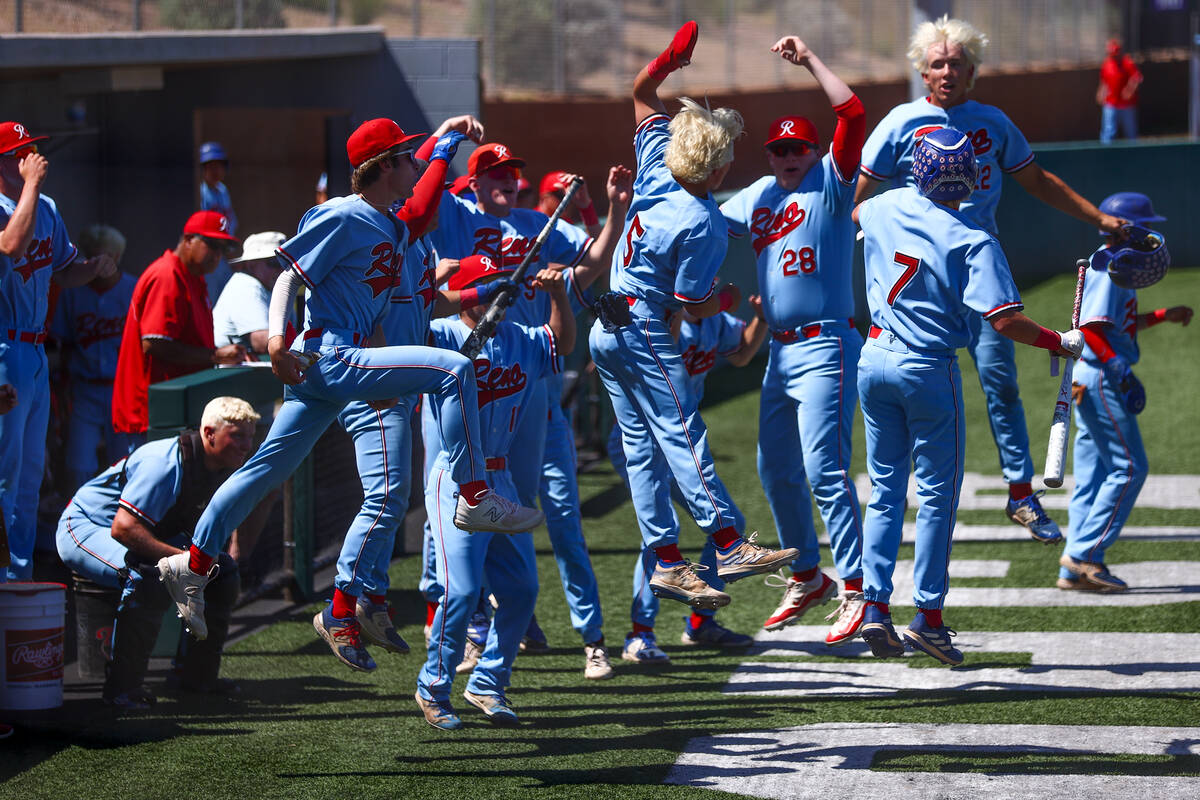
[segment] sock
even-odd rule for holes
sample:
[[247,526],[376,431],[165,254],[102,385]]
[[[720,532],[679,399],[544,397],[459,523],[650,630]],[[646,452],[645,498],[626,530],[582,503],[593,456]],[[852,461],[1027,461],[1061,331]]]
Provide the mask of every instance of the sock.
[[701,627],[709,617],[695,612],[692,612],[688,620],[689,629],[696,630]]
[[345,619],[354,617],[356,613],[356,608],[357,598],[344,592],[340,589],[335,589],[333,597],[331,613],[334,618]]
[[886,615],[890,615],[890,608],[888,603],[884,603],[880,602],[871,601],[866,604],[869,606],[873,606],[879,609],[882,614]]
[[435,601],[426,601],[426,618],[425,625],[433,625],[434,617],[439,606],[439,603]]
[[799,572],[793,572],[793,576],[797,581],[806,583],[814,579],[817,575],[819,571],[819,567],[813,567],[813,568]]
[[213,557],[209,556],[192,544],[189,548],[189,569],[193,572],[202,575],[206,575],[214,561]]
[[1017,501],[1024,499],[1032,494],[1032,486],[1030,482],[1012,483],[1009,486],[1010,500]]
[[684,559],[676,543],[668,545],[654,548],[655,554],[658,559],[659,563],[665,566],[667,565],[681,563]]
[[649,626],[634,622],[632,626],[633,630],[633,634],[646,633],[653,633],[653,626]]
[[698,27],[694,21],[688,21],[676,33],[670,46],[647,65],[648,74],[655,80],[662,81],[672,72],[689,63],[698,35]]
[[863,579],[860,576],[860,578],[844,580],[844,586],[846,591],[862,592],[862,585]]
[[919,609],[919,611],[925,618],[928,624],[933,627],[939,628],[943,626],[942,611],[941,609]]
[[364,592],[364,596],[372,603],[378,605],[386,604],[386,594],[372,594]]
[[741,536],[735,528],[731,527],[727,527],[717,531],[710,536],[717,547],[723,550],[727,549],[732,545],[740,540]]
[[477,505],[482,495],[488,491],[487,484],[481,480],[477,480],[460,485],[460,494],[465,497],[469,505]]

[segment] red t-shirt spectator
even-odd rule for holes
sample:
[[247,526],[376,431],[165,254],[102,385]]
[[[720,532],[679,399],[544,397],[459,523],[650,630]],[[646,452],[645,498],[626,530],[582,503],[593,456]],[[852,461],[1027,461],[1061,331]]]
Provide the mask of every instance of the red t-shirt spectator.
[[[1101,68],[1101,81],[1105,91],[1103,103],[1116,108],[1129,108],[1137,105],[1138,98],[1136,88],[1144,78],[1136,65],[1128,55],[1123,53],[1118,56],[1109,55],[1103,62]],[[1134,82],[1134,90],[1128,98],[1124,98],[1124,91],[1131,82]]]

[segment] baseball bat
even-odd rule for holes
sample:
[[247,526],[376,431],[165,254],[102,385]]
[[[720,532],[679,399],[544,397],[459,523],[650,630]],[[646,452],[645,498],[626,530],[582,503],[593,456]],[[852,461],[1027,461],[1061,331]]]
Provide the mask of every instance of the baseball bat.
[[499,322],[503,320],[507,308],[515,302],[517,292],[521,289],[524,277],[530,265],[578,190],[582,185],[582,179],[577,177],[568,186],[561,201],[537,236],[521,262],[510,278],[514,288],[500,291],[492,301],[488,308],[460,349],[460,353],[472,359],[476,357],[488,339],[492,337]]
[[[1060,488],[1063,484],[1065,469],[1066,448],[1069,434],[1072,398],[1072,382],[1074,359],[1068,357],[1064,366],[1060,388],[1055,404],[1050,431],[1047,454],[1043,479],[1045,485],[1050,488]],[[1080,259],[1076,261],[1077,273],[1077,280],[1072,317],[1072,329],[1078,329],[1084,281],[1089,263],[1087,259]]]

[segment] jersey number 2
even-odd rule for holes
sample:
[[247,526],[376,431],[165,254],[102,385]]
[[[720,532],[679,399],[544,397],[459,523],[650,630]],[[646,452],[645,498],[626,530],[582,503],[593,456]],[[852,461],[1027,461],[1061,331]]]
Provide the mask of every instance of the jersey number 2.
[[894,255],[894,262],[906,268],[898,279],[893,285],[887,297],[887,303],[892,306],[899,292],[913,279],[919,268],[921,263],[919,259],[896,251]]

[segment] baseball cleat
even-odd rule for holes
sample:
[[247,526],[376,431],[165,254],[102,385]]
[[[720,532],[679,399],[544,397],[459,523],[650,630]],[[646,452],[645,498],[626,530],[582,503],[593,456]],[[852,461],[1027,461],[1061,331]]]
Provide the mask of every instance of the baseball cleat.
[[459,495],[454,517],[454,525],[465,532],[484,531],[502,533],[521,533],[528,532],[542,523],[546,517],[540,510],[522,506],[503,497],[490,489],[473,505],[469,504],[464,496]]
[[463,659],[456,668],[456,674],[465,674],[473,670],[483,652],[490,629],[490,621],[484,609],[480,608],[470,618],[468,625]]
[[654,571],[649,581],[650,590],[657,597],[675,600],[690,605],[695,608],[716,610],[729,604],[731,600],[730,596],[711,587],[697,576],[695,570],[697,566],[685,561],[668,567],[656,562]]
[[956,636],[956,632],[946,626],[936,627],[929,625],[924,614],[918,610],[917,615],[902,634],[907,643],[915,650],[922,651],[941,662],[955,667],[963,663],[963,654],[950,643],[950,638]]
[[472,705],[483,711],[492,723],[499,726],[514,726],[519,725],[519,718],[504,695],[478,694],[472,693],[469,689],[465,689],[462,696]]
[[681,644],[687,646],[706,646],[724,649],[735,649],[748,647],[753,644],[753,637],[735,632],[721,625],[712,617],[707,617],[698,629],[691,626],[690,618],[685,618],[685,626],[681,636]]
[[1058,525],[1047,515],[1042,507],[1039,498],[1045,491],[1038,491],[1018,501],[1010,499],[1006,505],[1006,514],[1014,523],[1026,527],[1032,537],[1036,541],[1047,544],[1061,541],[1063,537]]
[[641,632],[631,632],[627,635],[622,653],[622,659],[628,661],[637,663],[662,665],[671,663],[669,655],[658,646],[655,635],[653,631],[643,631]]
[[757,532],[753,532],[747,537],[743,537],[726,549],[718,548],[716,552],[717,562],[717,574],[728,583],[753,575],[768,573],[794,560],[800,552],[794,548],[775,550],[756,545]]
[[1105,564],[1077,560],[1064,553],[1060,558],[1060,565],[1074,574],[1079,579],[1091,585],[1085,587],[1091,590],[1103,592],[1118,592],[1128,590],[1128,584],[1111,573]]
[[889,614],[884,614],[877,606],[867,605],[864,614],[863,623],[861,627],[861,636],[866,641],[874,656],[881,658],[901,657],[905,650],[903,642],[898,637]]
[[355,617],[344,619],[333,617],[331,603],[313,617],[314,628],[318,634],[329,646],[334,655],[344,664],[357,671],[372,672],[377,666],[363,644],[360,635],[360,625]]
[[456,730],[462,727],[462,721],[448,702],[440,702],[424,698],[419,691],[414,695],[417,705],[421,710],[426,722],[432,726],[441,730]]
[[854,591],[847,591],[843,596],[839,607],[824,619],[828,620],[836,618],[825,638],[825,642],[829,647],[837,646],[847,643],[857,637],[863,624],[866,602],[862,592]]
[[788,625],[798,623],[807,611],[816,606],[825,604],[838,595],[837,584],[822,572],[818,572],[810,581],[801,581],[794,577],[777,574],[767,575],[764,580],[765,584],[776,588],[783,587],[784,593],[780,604],[763,624],[763,628],[769,631],[780,630]]
[[519,647],[519,651],[531,654],[545,654],[550,652],[550,648],[546,636],[538,624],[536,616],[533,616],[521,641]]
[[179,617],[194,638],[204,640],[207,636],[207,628],[204,611],[205,607],[204,590],[207,584],[218,573],[219,565],[214,561],[207,574],[203,575],[193,572],[189,566],[190,555],[187,550],[161,559],[157,565],[160,580],[177,607]]
[[396,630],[392,618],[392,609],[388,603],[374,603],[360,596],[356,605],[356,617],[360,627],[361,636],[369,643],[381,647],[387,651],[399,654],[407,654],[410,650],[409,646]]
[[602,680],[611,678],[614,674],[607,651],[602,641],[584,645],[585,655],[585,662],[584,675],[587,680]]

